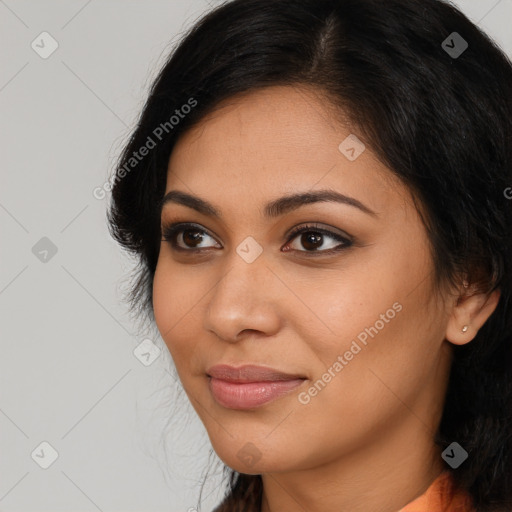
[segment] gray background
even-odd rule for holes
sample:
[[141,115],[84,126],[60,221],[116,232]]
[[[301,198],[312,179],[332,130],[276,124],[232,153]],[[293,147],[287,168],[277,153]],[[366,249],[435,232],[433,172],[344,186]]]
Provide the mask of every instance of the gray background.
[[[127,273],[134,264],[109,237],[105,221],[106,199],[95,199],[93,189],[103,186],[143,104],[148,87],[176,40],[209,6],[207,0],[104,0],[42,1],[0,0],[0,124],[1,156],[0,219],[1,234],[0,271],[0,511],[146,511],[193,512],[210,450],[207,434],[177,385],[169,355],[155,330],[137,328],[121,301]],[[456,2],[469,17],[492,36],[512,56],[512,0],[463,0]],[[219,465],[205,487],[203,509],[209,511],[221,498]],[[146,338],[163,350],[148,366],[132,352]],[[30,46],[33,41],[48,51],[51,40],[38,37],[45,30],[58,42],[58,49],[45,60]],[[45,440],[59,455],[47,469],[40,467],[51,460],[51,449],[42,444]],[[158,445],[158,435],[167,427],[166,445]],[[47,237],[58,251],[44,253],[48,243],[41,238]]]

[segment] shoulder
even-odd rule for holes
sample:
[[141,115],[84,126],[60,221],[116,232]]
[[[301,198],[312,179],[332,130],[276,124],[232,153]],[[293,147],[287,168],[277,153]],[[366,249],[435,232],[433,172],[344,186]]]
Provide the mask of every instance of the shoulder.
[[450,471],[446,470],[437,477],[423,494],[403,508],[398,512],[475,512],[470,494],[466,491],[457,488],[453,476]]

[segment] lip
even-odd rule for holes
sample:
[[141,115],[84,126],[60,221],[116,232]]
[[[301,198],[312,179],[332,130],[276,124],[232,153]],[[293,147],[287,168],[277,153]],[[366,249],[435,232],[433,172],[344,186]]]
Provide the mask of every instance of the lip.
[[208,376],[226,381],[239,383],[273,381],[283,381],[297,379],[305,379],[305,376],[298,374],[289,374],[275,369],[257,365],[244,365],[239,367],[235,367],[225,364],[220,364],[212,367],[206,371]]
[[259,407],[287,394],[304,383],[306,377],[296,374],[290,374],[271,368],[254,365],[246,365],[239,367],[234,367],[227,365],[216,365],[206,371],[209,378],[209,388],[215,400],[223,407],[241,410]]

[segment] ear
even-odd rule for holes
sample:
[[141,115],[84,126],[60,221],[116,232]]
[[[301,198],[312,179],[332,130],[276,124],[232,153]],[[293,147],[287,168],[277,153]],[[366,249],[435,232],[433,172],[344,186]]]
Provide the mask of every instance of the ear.
[[467,284],[465,282],[462,294],[455,298],[448,321],[445,337],[447,340],[456,345],[463,345],[473,340],[479,330],[489,318],[496,308],[500,297],[500,291],[496,290],[489,294],[481,293],[476,291],[472,293]]

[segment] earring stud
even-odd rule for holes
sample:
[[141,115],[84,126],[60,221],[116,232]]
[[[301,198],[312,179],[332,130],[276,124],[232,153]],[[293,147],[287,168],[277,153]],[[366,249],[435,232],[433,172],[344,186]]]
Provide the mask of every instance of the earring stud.
[[467,332],[468,328],[468,325],[464,325],[462,329],[463,334],[464,333]]

